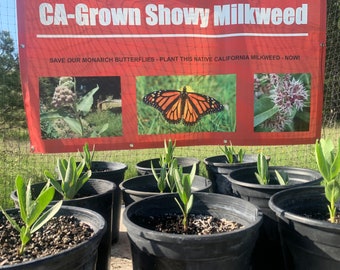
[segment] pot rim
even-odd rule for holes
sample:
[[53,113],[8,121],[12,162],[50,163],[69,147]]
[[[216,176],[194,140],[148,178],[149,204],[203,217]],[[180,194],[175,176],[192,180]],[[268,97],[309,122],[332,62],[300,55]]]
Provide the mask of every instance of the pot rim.
[[[129,217],[129,212],[132,211],[131,208],[138,207],[142,203],[146,201],[153,200],[154,198],[169,197],[173,197],[177,195],[174,193],[163,194],[151,196],[140,201],[134,202],[127,206],[123,214],[123,222],[127,229],[133,227],[134,227],[133,234],[142,234],[142,237],[149,239],[154,239],[154,235],[160,241],[172,242],[175,241],[179,241],[183,242],[188,241],[198,241],[220,242],[224,241],[224,237],[230,237],[230,235],[236,235],[242,233],[247,230],[253,227],[261,226],[263,217],[262,211],[258,207],[251,203],[242,199],[234,197],[221,194],[211,193],[206,193],[194,192],[193,195],[200,197],[206,197],[213,196],[222,199],[227,202],[225,206],[220,208],[229,209],[230,203],[234,203],[238,202],[246,205],[254,211],[255,218],[249,225],[245,225],[237,230],[229,232],[223,232],[214,234],[206,235],[190,235],[176,234],[160,232],[143,227],[131,221]],[[234,212],[238,214],[241,212]]]
[[241,181],[233,178],[233,174],[235,174],[241,171],[245,171],[251,169],[255,169],[256,171],[257,167],[256,166],[252,166],[250,167],[240,168],[233,171],[228,174],[223,174],[223,176],[227,178],[231,183],[241,186],[246,187],[260,189],[269,189],[286,190],[287,188],[291,188],[296,187],[302,184],[315,182],[316,183],[322,180],[322,178],[321,174],[317,171],[312,169],[295,167],[287,166],[269,166],[268,170],[270,171],[287,169],[285,170],[289,171],[299,171],[303,172],[308,173],[311,175],[313,174],[317,175],[318,178],[308,181],[301,183],[300,183],[285,185],[276,184],[276,185],[271,184],[267,185],[263,185],[258,183],[250,183]]
[[[84,249],[85,246],[88,246],[88,242],[94,239],[99,243],[105,232],[107,227],[107,224],[104,218],[98,213],[92,210],[85,208],[74,206],[62,205],[60,211],[55,215],[58,216],[66,215],[59,212],[64,210],[64,211],[68,212],[73,215],[76,211],[80,213],[84,216],[90,217],[86,223],[94,230],[94,234],[87,240],[80,243],[68,249],[62,250],[58,253],[49,255],[42,257],[36,258],[36,259],[12,265],[5,265],[0,267],[0,269],[14,269],[13,267],[21,267],[27,266],[41,262],[43,264],[44,261],[49,260],[53,258],[61,259],[67,254],[75,252],[75,250],[80,249]],[[18,207],[5,210],[8,211],[19,211]],[[94,220],[99,220],[96,222],[97,226],[94,226]],[[0,212],[1,216],[3,214]],[[78,218],[80,217],[75,216]]]
[[293,221],[311,226],[320,227],[326,229],[338,230],[340,234],[340,224],[334,224],[329,222],[325,220],[319,220],[303,216],[289,211],[282,208],[275,203],[276,201],[281,199],[288,195],[294,194],[294,200],[298,205],[298,202],[301,197],[301,195],[306,194],[306,191],[311,191],[316,193],[321,198],[325,198],[324,191],[324,186],[304,186],[302,187],[295,187],[291,189],[287,189],[279,192],[273,195],[269,200],[268,204],[271,210],[274,211],[277,217],[283,220],[287,219]]

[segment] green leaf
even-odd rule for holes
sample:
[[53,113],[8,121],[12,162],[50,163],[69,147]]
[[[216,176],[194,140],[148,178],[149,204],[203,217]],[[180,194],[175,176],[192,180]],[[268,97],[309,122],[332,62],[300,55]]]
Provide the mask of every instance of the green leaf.
[[2,212],[7,219],[13,227],[14,228],[19,232],[21,231],[21,228],[20,227],[12,217],[11,219],[11,215],[10,217],[5,210],[0,206],[0,208]]
[[49,112],[41,113],[40,116],[40,121],[50,121],[59,119],[63,119],[65,117],[63,116],[57,111],[51,111],[53,112]]
[[[315,144],[315,154],[318,167],[321,174],[326,181],[330,180],[330,164],[327,159],[324,153],[325,153],[326,148],[330,149],[329,147],[330,145],[328,141],[328,145],[322,138],[319,142],[318,139]],[[328,157],[330,156],[326,154]]]
[[276,177],[280,185],[286,185],[288,183],[289,177],[287,173],[283,172],[281,172],[281,173],[276,170],[275,171]]
[[61,194],[62,195],[63,195],[63,191],[61,186],[60,184],[49,171],[45,170],[44,173],[44,174],[50,182],[57,192]]
[[86,95],[82,97],[76,105],[77,110],[78,112],[82,112],[85,115],[89,113],[93,104],[93,95],[99,90],[99,86],[97,84],[97,87],[96,87],[87,93]]
[[274,106],[274,104],[272,100],[269,96],[265,95],[264,94],[261,98],[257,99],[255,99],[254,106],[254,115],[257,115],[269,110]]
[[279,110],[279,109],[275,106],[268,110],[258,114],[254,116],[254,127],[256,127],[265,121],[269,119],[275,115]]
[[38,230],[52,218],[60,209],[62,205],[63,201],[61,201],[63,200],[59,201],[54,205],[51,207],[44,213],[39,217],[33,225],[31,229],[31,233],[33,233]]
[[43,212],[53,199],[54,198],[55,190],[53,187],[49,187],[49,188],[41,192],[33,204],[30,205],[30,214],[27,218],[27,220],[26,225],[30,227],[31,227],[38,218]]
[[82,126],[78,119],[71,117],[64,117],[63,119],[68,125],[72,131],[80,135],[81,136],[83,135],[83,131]]
[[27,203],[26,196],[26,187],[23,179],[19,174],[16,178],[16,182],[15,180],[17,192],[19,205],[20,213],[22,219],[25,223],[27,220],[27,208],[26,201]]
[[194,197],[193,194],[191,194],[187,204],[187,207],[186,212],[189,213],[190,213],[191,209],[192,209]]
[[257,166],[257,172],[255,172],[255,175],[257,179],[260,184],[265,185],[269,184],[270,178],[269,172],[268,169],[268,163],[265,156],[261,152],[259,155],[258,153]]
[[331,165],[330,172],[332,180],[333,179],[337,177],[340,173],[340,137],[338,140],[338,151],[337,151],[333,161]]

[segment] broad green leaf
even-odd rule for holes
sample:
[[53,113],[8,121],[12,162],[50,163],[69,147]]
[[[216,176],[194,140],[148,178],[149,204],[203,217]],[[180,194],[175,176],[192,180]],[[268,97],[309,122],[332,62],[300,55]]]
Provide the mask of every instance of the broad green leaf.
[[41,113],[40,116],[40,121],[50,121],[60,119],[64,118],[63,117],[58,111],[53,111],[55,112],[49,112]]
[[254,105],[254,115],[257,115],[269,110],[274,106],[274,104],[272,100],[269,96],[265,95],[264,95],[260,98],[255,100]]
[[99,90],[99,86],[97,84],[97,87],[96,87],[90,91],[84,96],[80,99],[80,100],[76,105],[77,111],[80,112],[81,112],[86,115],[91,109],[91,108],[93,104],[93,95]]
[[72,131],[80,135],[81,136],[83,136],[83,131],[82,126],[78,119],[73,117],[64,117],[63,119],[68,125]]
[[258,114],[254,116],[254,127],[255,127],[274,116],[279,110],[276,106],[275,106],[270,109],[261,113]]

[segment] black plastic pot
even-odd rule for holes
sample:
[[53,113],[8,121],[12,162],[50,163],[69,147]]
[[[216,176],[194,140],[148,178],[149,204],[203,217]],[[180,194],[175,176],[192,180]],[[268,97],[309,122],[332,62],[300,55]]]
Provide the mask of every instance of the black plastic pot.
[[285,253],[286,269],[291,269],[300,270],[304,269],[313,270],[325,269],[330,270],[336,270],[340,269],[340,224],[333,224],[325,220],[314,219],[308,217],[316,214],[329,216],[327,207],[328,203],[325,197],[323,186],[314,186],[312,187],[300,187],[279,192],[272,196],[269,202],[270,208],[277,214],[280,234]]
[[[275,213],[269,208],[268,203],[271,196],[280,191],[304,185],[317,185],[321,182],[322,178],[319,172],[309,169],[280,166],[270,166],[269,170],[271,177],[274,177],[275,170],[282,171],[288,174],[289,178],[288,185],[262,185],[258,183],[255,174],[257,171],[257,167],[249,167],[236,170],[225,176],[231,182],[233,194],[252,203],[260,208],[264,215],[263,222],[260,232],[259,238],[254,249],[253,262],[253,269],[282,269],[284,266],[284,261],[281,248],[277,222]],[[271,261],[267,259],[271,257]]]
[[[160,194],[159,190],[157,186],[157,183],[153,175],[147,174],[128,179],[120,184],[120,188],[123,194],[123,199],[125,206],[127,206],[132,203],[144,199],[144,198]],[[192,186],[192,192],[210,192],[212,184],[210,180],[201,176],[195,175]],[[164,194],[168,193],[171,191],[165,190]]]
[[[83,208],[67,206],[62,206],[56,216],[72,215],[90,226],[94,231],[94,235],[89,239],[76,246],[63,251],[57,254],[48,256],[18,264],[10,266],[11,265],[0,266],[1,270],[54,270],[63,270],[67,269],[78,270],[91,270],[96,269],[96,265],[98,252],[98,246],[106,230],[106,223],[103,217],[97,213],[91,210]],[[13,213],[18,212],[18,209],[7,210],[8,213]],[[0,211],[0,217],[2,214]]]
[[119,239],[119,230],[121,214],[122,198],[122,193],[119,187],[120,183],[124,180],[125,172],[128,168],[126,164],[115,162],[93,161],[91,165],[92,169],[92,178],[98,179],[102,179],[107,180],[114,183],[118,187],[114,190],[113,207],[112,230],[112,243],[116,243]]
[[167,213],[175,213],[180,214],[178,206],[174,199],[177,195],[172,193],[163,195],[149,197],[128,206],[123,215],[123,221],[126,227],[131,246],[133,265],[134,270],[146,269],[151,270],[169,270],[192,269],[198,270],[215,269],[231,269],[235,270],[242,269],[250,270],[250,258],[258,233],[262,220],[262,213],[253,205],[243,200],[229,196],[211,193],[195,193],[193,207],[191,213],[196,214],[209,214],[218,218],[224,218],[238,222],[245,226],[237,231],[208,235],[189,235],[165,233],[157,232],[146,228],[146,225],[142,223],[140,218],[144,216],[161,216]]
[[[228,163],[225,155],[221,155],[209,157],[204,159],[204,163],[208,174],[208,178],[212,181],[213,192],[221,194],[225,194],[230,195],[232,194],[230,182],[227,179],[225,175],[227,175],[231,172],[235,170],[240,168],[256,166],[257,162],[257,155],[248,155],[246,154],[242,163]],[[268,160],[269,163],[269,157]]]
[[[81,207],[92,210],[103,216],[107,224],[104,236],[101,241],[98,250],[98,255],[97,270],[110,270],[112,232],[111,227],[113,211],[113,198],[114,190],[117,188],[115,184],[109,181],[100,179],[94,179],[90,178],[84,185],[77,194],[76,198],[69,200],[64,200],[62,205]],[[38,183],[32,185],[32,197],[36,198],[46,183]],[[11,192],[11,198],[15,203],[16,207],[18,207],[18,200],[16,191]],[[56,191],[53,203],[62,199],[62,196]]]
[[[136,168],[139,176],[140,175],[152,174],[151,163],[152,163],[155,170],[158,174],[160,171],[161,167],[159,161],[161,160],[158,158],[153,158],[155,159],[150,159],[139,162],[136,164]],[[199,168],[200,160],[192,157],[176,157],[179,166],[183,167],[183,172],[186,173],[190,173],[192,168],[195,163],[196,165],[196,173],[198,176],[199,172]]]

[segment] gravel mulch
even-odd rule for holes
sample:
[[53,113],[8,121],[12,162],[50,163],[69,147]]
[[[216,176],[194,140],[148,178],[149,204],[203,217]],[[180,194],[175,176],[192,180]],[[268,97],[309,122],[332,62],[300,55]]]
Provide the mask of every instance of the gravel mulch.
[[32,235],[32,239],[27,245],[23,255],[18,255],[18,251],[21,242],[19,234],[10,224],[5,217],[0,217],[0,266],[7,265],[11,265],[54,254],[59,253],[60,251],[68,249],[90,238],[93,234],[93,230],[86,224],[82,223],[76,218],[72,216],[60,216],[58,217],[54,217],[38,231]]

